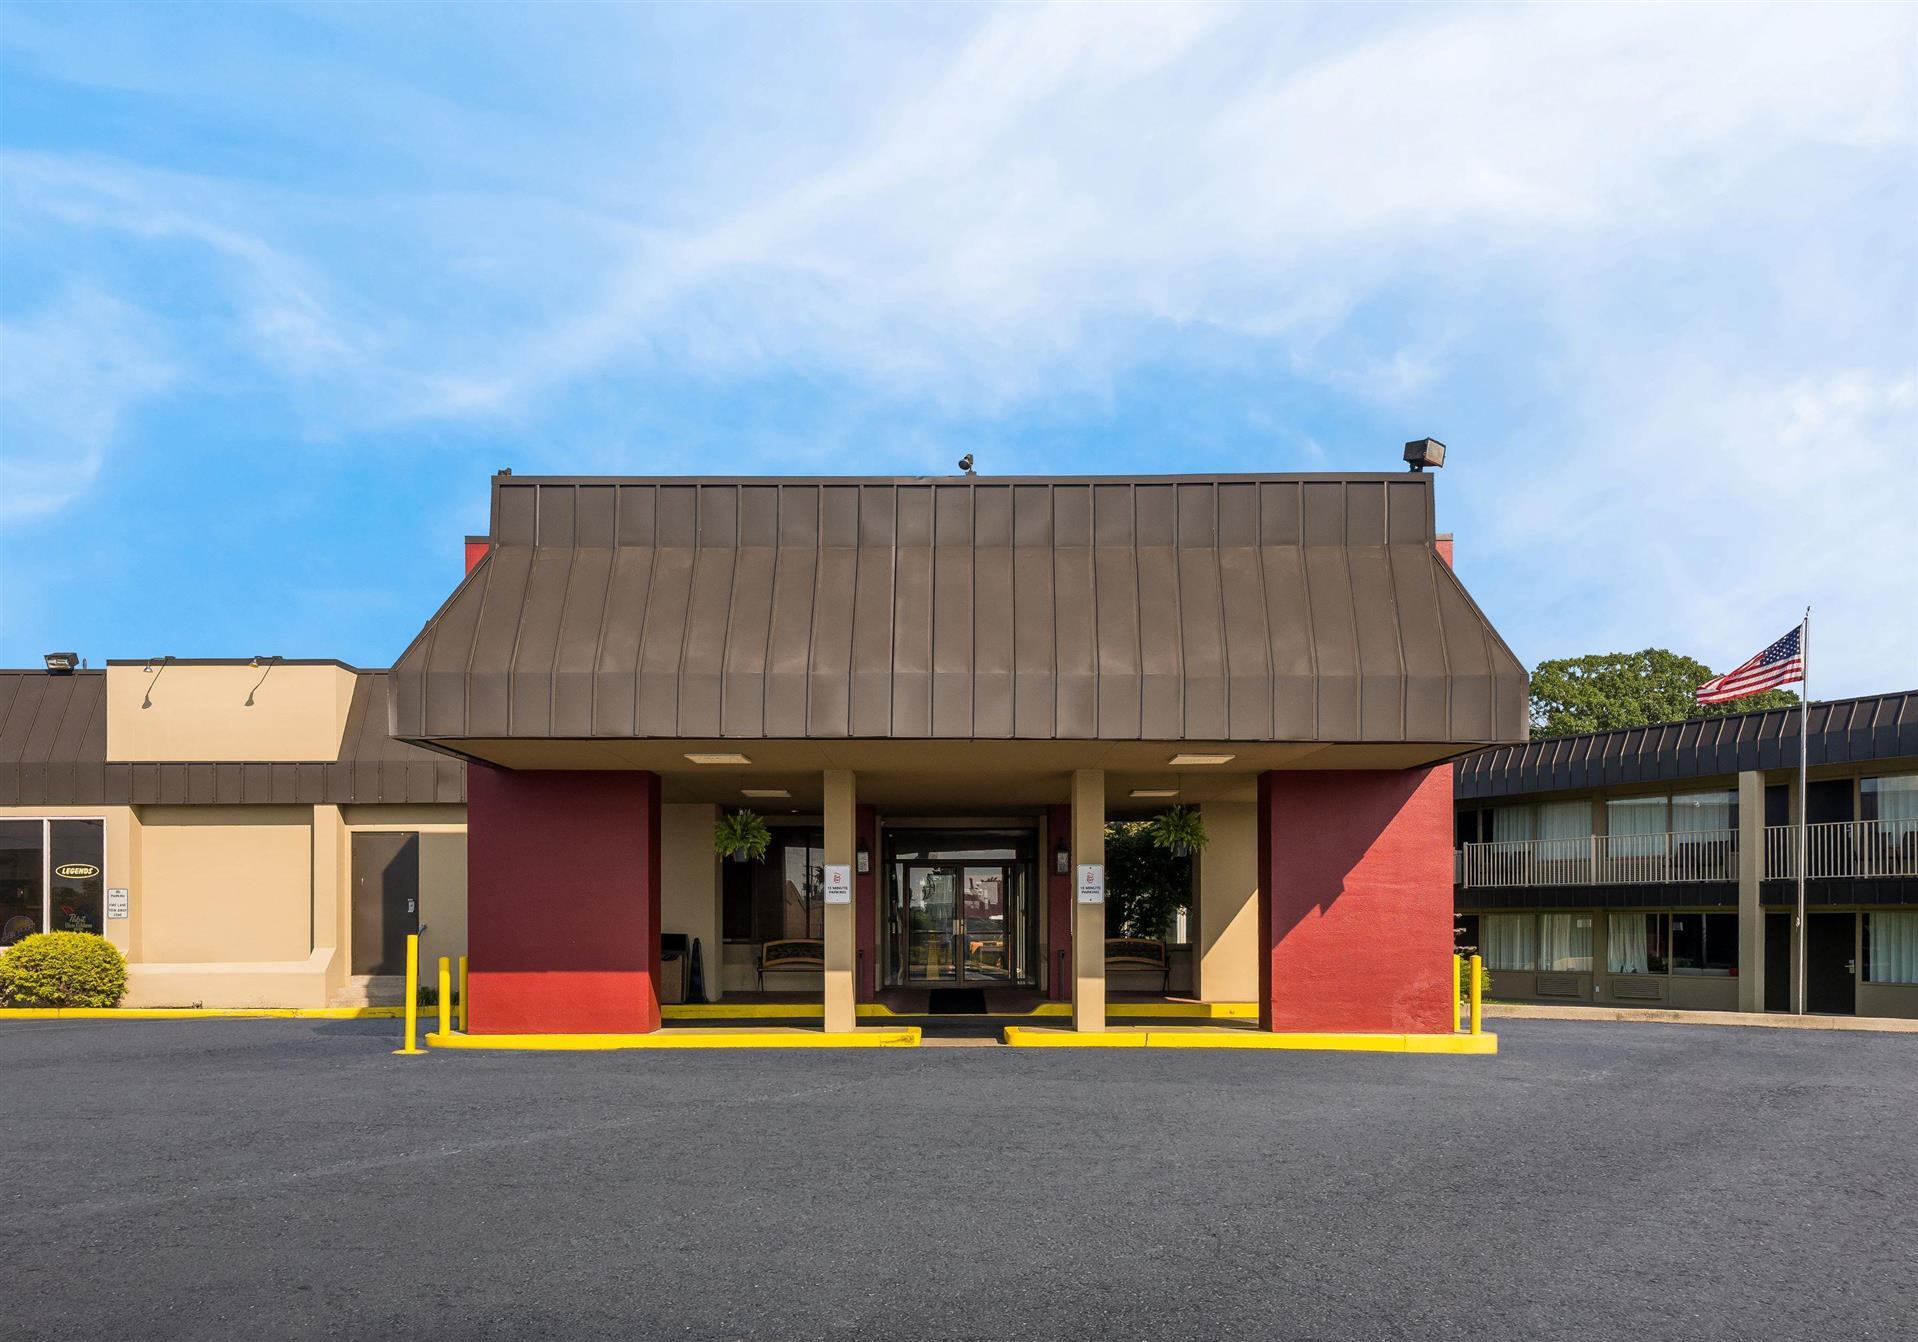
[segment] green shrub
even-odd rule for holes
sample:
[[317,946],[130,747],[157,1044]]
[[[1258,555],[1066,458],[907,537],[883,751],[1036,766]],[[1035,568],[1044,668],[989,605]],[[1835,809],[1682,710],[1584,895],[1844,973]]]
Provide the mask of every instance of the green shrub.
[[125,992],[127,974],[125,961],[118,949],[103,937],[92,933],[60,931],[29,935],[0,955],[0,1004],[12,1007],[114,1007]]

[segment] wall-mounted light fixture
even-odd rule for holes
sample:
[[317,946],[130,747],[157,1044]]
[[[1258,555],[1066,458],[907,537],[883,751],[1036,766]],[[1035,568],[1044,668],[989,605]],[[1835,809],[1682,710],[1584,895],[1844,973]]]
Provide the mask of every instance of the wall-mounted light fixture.
[[173,659],[170,655],[156,658],[149,658],[142,671],[152,677],[147,684],[141,707],[146,710],[152,706],[151,693],[153,686]]
[[255,703],[254,694],[281,659],[276,655],[256,655],[249,660],[249,667],[255,669],[264,668],[260,677],[249,690],[243,706],[252,707]]

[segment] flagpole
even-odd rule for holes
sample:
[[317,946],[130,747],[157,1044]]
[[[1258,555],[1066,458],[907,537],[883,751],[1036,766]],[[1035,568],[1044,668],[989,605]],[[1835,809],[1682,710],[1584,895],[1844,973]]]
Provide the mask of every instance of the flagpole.
[[1801,691],[1800,754],[1796,884],[1795,950],[1798,970],[1795,997],[1795,1012],[1801,1016],[1806,1014],[1806,982],[1808,973],[1806,919],[1806,871],[1809,859],[1808,837],[1808,755],[1810,686],[1809,681],[1809,621],[1810,609],[1808,605],[1800,627]]

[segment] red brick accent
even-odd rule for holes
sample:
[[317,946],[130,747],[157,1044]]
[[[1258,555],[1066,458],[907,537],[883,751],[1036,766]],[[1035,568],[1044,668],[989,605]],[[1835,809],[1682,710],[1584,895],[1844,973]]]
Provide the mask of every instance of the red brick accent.
[[661,1022],[656,985],[660,974],[660,784],[656,773],[607,771],[508,771],[475,764],[468,769],[468,929],[471,998],[469,1025],[474,1033],[652,1032]]
[[870,870],[863,874],[858,872],[856,855],[854,874],[855,932],[859,970],[855,996],[858,1002],[876,1001],[878,980],[877,948],[878,896],[881,856],[879,851],[876,809],[868,805],[857,805],[855,812],[855,834],[856,854],[860,844],[869,855]]
[[487,540],[474,541],[469,539],[464,543],[465,563],[465,572],[470,573],[485,556],[490,548]]
[[1061,838],[1071,835],[1071,807],[1066,805],[1047,807],[1045,832],[1046,848],[1039,855],[1039,864],[1046,893],[1047,958],[1046,981],[1048,999],[1058,1001],[1070,1001],[1074,981],[1072,940],[1074,921],[1073,878],[1070,872],[1062,875],[1056,872],[1056,849]]
[[1435,540],[1435,545],[1439,556],[1448,568],[1454,567],[1453,561],[1454,551],[1454,536],[1448,532],[1437,536]]
[[1453,920],[1451,874],[1452,768],[1445,766],[1401,771],[1286,771],[1261,774],[1258,787],[1259,918],[1265,937],[1260,963],[1260,1025],[1268,1030],[1443,1033],[1452,1030],[1450,971]]

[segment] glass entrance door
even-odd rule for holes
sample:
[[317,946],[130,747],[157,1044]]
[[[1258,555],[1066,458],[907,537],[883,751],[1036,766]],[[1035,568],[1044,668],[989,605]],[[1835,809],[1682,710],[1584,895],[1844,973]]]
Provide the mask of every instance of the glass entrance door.
[[893,846],[883,953],[888,984],[1028,984],[1034,982],[1032,960],[1035,932],[1032,866],[1023,836],[953,830],[933,835],[901,836]]

